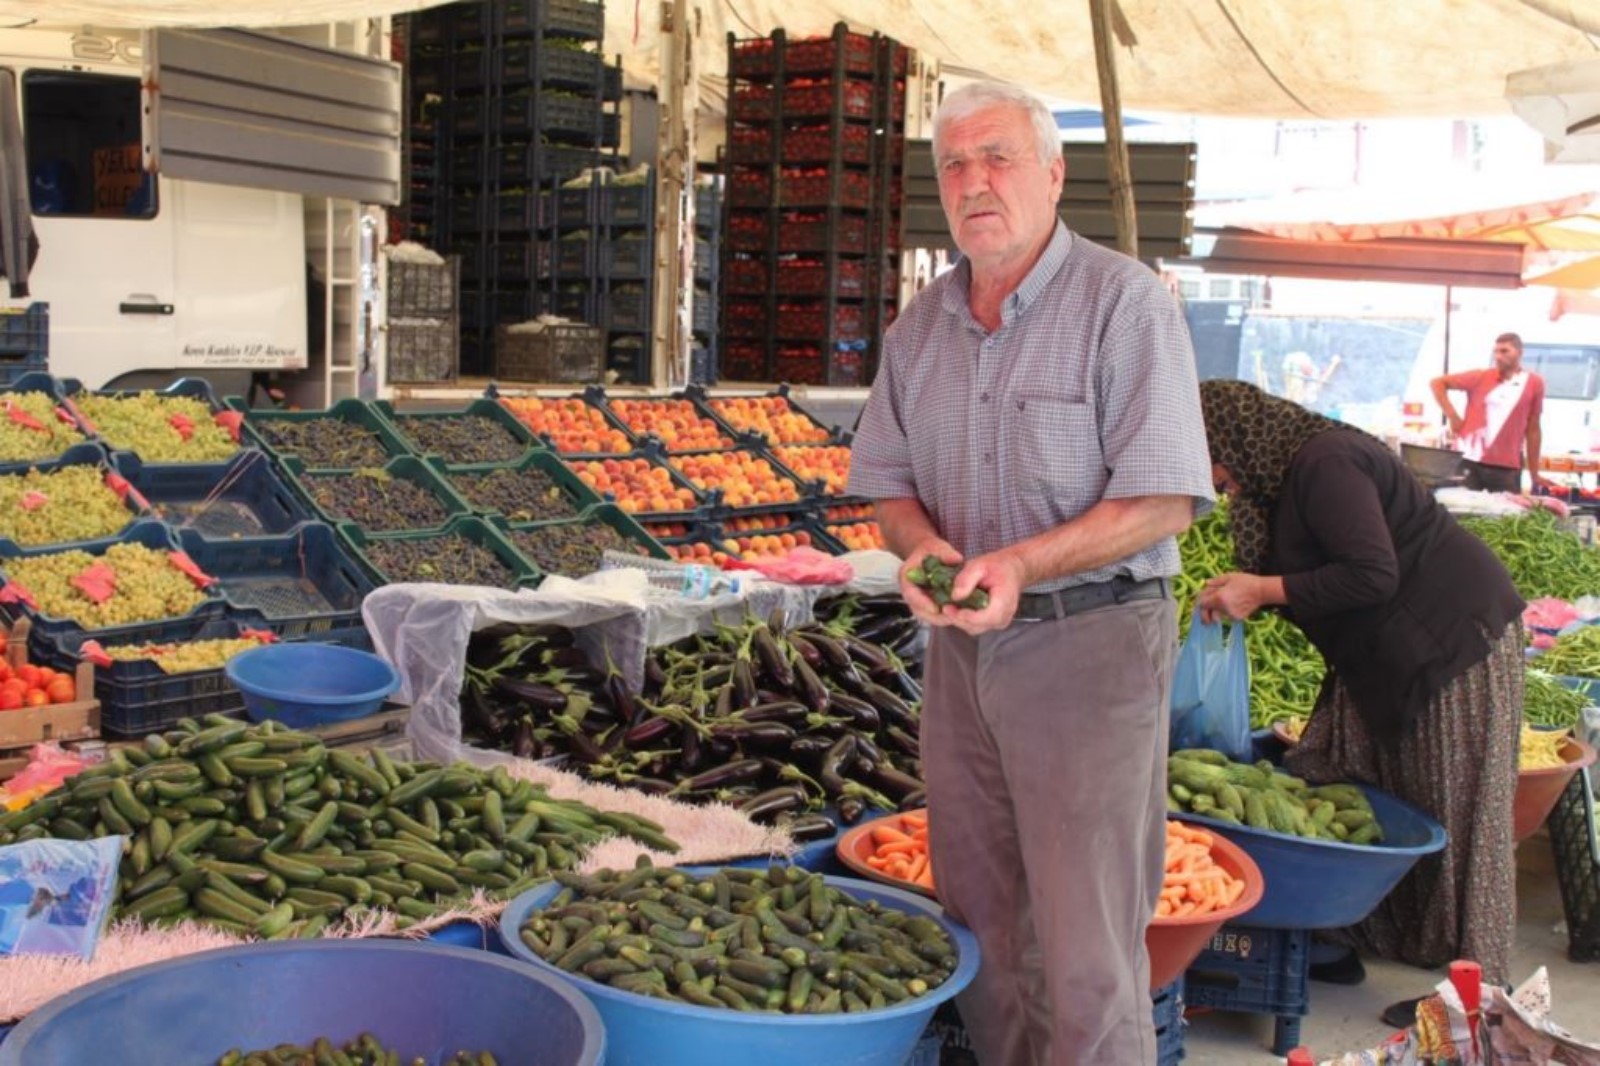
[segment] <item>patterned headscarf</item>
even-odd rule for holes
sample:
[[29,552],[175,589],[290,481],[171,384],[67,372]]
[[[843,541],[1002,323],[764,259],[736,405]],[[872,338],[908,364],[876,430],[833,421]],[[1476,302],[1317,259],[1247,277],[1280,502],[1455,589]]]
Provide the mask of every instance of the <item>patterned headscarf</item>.
[[1236,564],[1245,572],[1260,573],[1270,551],[1272,514],[1281,496],[1290,466],[1302,446],[1313,437],[1332,429],[1355,429],[1240,381],[1207,379],[1199,387],[1211,462],[1223,465],[1240,485],[1241,494],[1229,504],[1229,516]]

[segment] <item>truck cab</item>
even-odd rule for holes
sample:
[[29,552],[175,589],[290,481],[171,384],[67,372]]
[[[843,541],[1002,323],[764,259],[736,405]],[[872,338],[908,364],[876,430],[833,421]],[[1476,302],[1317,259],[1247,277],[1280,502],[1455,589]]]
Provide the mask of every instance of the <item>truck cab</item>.
[[184,375],[206,377],[233,392],[251,371],[303,369],[308,363],[305,219],[303,197],[284,192],[174,180],[142,170],[140,35],[87,28],[0,30],[0,78],[12,83],[16,114],[0,114],[0,153],[21,152],[27,177],[27,204],[38,245],[27,298],[12,298],[0,284],[0,306],[19,307],[38,300],[50,304],[50,373],[79,379],[88,387],[156,385]]

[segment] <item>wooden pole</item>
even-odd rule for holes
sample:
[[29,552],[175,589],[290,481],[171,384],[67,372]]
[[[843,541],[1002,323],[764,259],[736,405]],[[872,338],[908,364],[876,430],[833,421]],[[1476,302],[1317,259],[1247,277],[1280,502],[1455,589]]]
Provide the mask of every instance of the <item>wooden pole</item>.
[[1122,124],[1120,97],[1111,25],[1113,0],[1089,0],[1090,12],[1104,123],[1110,194],[1118,250],[1132,257],[1138,257],[1138,233],[1130,164]]

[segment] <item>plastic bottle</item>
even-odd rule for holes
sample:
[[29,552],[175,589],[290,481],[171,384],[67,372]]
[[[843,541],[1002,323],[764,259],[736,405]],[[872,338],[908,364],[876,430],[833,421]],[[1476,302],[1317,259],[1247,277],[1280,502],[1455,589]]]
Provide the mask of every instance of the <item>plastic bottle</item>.
[[740,579],[725,574],[711,567],[695,564],[669,570],[646,570],[648,583],[651,587],[674,593],[689,599],[705,599],[712,595],[737,594],[741,588]]

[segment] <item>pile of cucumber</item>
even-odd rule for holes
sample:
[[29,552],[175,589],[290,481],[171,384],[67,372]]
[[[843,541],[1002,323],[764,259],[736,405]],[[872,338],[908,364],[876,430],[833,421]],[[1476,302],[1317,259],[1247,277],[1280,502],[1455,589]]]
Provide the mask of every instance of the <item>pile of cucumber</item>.
[[[429,1061],[421,1057],[403,1058],[399,1052],[385,1048],[371,1033],[365,1033],[341,1048],[326,1038],[320,1038],[310,1045],[281,1044],[273,1048],[253,1051],[231,1050],[218,1060],[216,1066],[430,1066]],[[461,1051],[437,1066],[497,1066],[498,1059],[491,1053]]]
[[162,923],[196,918],[239,934],[263,937],[315,936],[332,921],[372,907],[396,912],[402,927],[429,918],[478,889],[507,900],[558,871],[574,868],[583,849],[618,833],[656,850],[675,852],[678,847],[651,821],[555,798],[499,767],[487,772],[470,765],[396,762],[377,750],[368,757],[327,749],[317,737],[268,722],[254,725],[213,716],[145,739],[143,746],[122,749],[28,806],[0,818],[0,845],[48,837],[80,840],[117,834],[127,837],[114,913]]
[[1174,751],[1168,761],[1168,808],[1171,812],[1196,814],[1224,822],[1311,839],[1329,840],[1361,845],[1375,845],[1383,842],[1382,830],[1365,795],[1353,784],[1337,784],[1312,787],[1302,779],[1280,772],[1266,759],[1252,765],[1232,762],[1220,753],[1205,748]]
[[600,871],[594,875],[556,874],[564,889],[523,925],[519,936],[530,949],[552,965],[631,993],[710,1008],[802,1014],[851,1013],[883,1008],[922,996],[945,982],[957,967],[957,950],[939,921],[860,900],[826,884],[823,875],[775,863],[766,870],[727,867],[703,878],[679,869],[658,869],[642,863],[634,871]]

